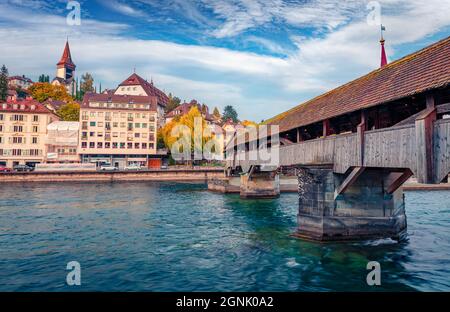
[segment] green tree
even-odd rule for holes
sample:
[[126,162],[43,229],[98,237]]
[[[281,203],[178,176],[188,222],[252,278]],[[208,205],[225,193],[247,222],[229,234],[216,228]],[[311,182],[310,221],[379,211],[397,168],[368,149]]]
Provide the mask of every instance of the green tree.
[[28,94],[26,91],[24,91],[20,86],[16,88],[16,90],[18,98],[26,98]]
[[60,117],[65,121],[79,121],[79,117],[80,107],[78,103],[74,102],[69,102],[61,107],[57,112]]
[[171,111],[177,107],[181,104],[181,99],[177,97],[174,97],[170,92],[169,97],[169,101],[165,109],[166,112],[170,112]]
[[47,75],[43,74],[39,76],[39,80],[38,81],[42,83],[46,83],[45,82],[49,83],[50,81],[50,77]]
[[230,105],[226,105],[228,106],[225,106],[222,118],[223,118],[224,121],[226,121],[230,119],[235,123],[239,122],[238,121],[238,116],[237,112],[234,108],[234,107]]
[[9,76],[8,70],[5,65],[3,65],[0,71],[0,100],[5,101],[6,101],[8,93],[8,74]]
[[222,118],[221,117],[221,115],[219,110],[216,106],[213,111],[214,118],[215,117],[218,119]]
[[207,111],[208,113],[208,108],[206,104],[202,104],[201,107],[201,113],[205,115],[206,115]]
[[94,92],[94,79],[90,73],[85,73],[81,78],[80,88],[81,92],[84,96],[84,94],[90,92]]

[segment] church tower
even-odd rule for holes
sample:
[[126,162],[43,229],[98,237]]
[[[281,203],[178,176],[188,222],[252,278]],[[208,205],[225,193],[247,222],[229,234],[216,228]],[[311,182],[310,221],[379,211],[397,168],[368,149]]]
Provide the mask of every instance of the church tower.
[[75,88],[75,81],[74,79],[76,66],[73,61],[71,56],[70,47],[67,39],[63,54],[60,60],[57,64],[57,69],[56,76],[52,82],[53,85],[62,85],[66,87],[67,91],[70,95],[73,95]]

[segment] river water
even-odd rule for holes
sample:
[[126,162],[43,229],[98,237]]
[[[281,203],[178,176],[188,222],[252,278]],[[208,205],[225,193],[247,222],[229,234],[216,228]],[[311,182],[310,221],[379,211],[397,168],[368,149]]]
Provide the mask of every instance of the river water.
[[[407,192],[406,207],[408,219],[408,240],[400,244],[387,240],[358,243],[319,243],[303,241],[289,236],[296,229],[297,194],[284,194],[276,200],[241,200],[239,196],[210,193],[203,184],[153,183],[83,183],[57,184],[0,185],[0,291],[136,291],[369,291],[378,290],[413,291],[450,290],[450,192]],[[66,286],[66,264],[71,261],[78,261],[81,266],[81,287]],[[366,284],[367,266],[368,261],[378,261],[381,265],[381,286],[371,287]]]

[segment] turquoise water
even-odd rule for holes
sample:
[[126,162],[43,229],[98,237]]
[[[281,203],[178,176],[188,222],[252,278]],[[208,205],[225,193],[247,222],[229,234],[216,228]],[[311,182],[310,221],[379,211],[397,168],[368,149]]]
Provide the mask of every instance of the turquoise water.
[[[388,240],[360,243],[323,244],[299,240],[288,236],[296,229],[297,194],[284,194],[277,200],[241,200],[239,196],[209,193],[202,184],[150,183],[117,183],[59,184],[2,185],[0,189],[0,291],[85,291],[89,290],[120,291],[341,291],[397,290],[402,291],[450,290],[450,192],[416,192],[406,193],[409,241],[399,244]],[[366,286],[366,266],[369,261],[380,261],[382,272],[382,285],[376,288]],[[66,287],[66,264],[72,260],[81,263],[81,287]]]

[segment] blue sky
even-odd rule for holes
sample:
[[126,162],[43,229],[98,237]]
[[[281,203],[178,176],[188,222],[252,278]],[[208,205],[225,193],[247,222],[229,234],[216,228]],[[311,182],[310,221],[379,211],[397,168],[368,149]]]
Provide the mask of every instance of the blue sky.
[[[103,87],[112,88],[131,74],[134,68],[143,78],[152,79],[158,87],[185,100],[195,99],[210,106],[222,108],[229,104],[236,107],[241,118],[259,121],[273,116],[326,91],[376,69],[380,64],[379,25],[366,22],[374,2],[362,0],[335,1],[329,0],[81,0],[81,26],[69,26],[66,22],[68,0],[0,0],[0,63],[7,65],[11,74],[24,74],[35,80],[42,73],[54,76],[56,63],[61,55],[66,36],[70,38],[72,53],[79,75],[85,72],[92,72],[97,84],[101,82]],[[381,7],[381,22],[386,26],[387,54],[392,61],[450,35],[450,0],[383,0],[375,2]]]

